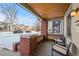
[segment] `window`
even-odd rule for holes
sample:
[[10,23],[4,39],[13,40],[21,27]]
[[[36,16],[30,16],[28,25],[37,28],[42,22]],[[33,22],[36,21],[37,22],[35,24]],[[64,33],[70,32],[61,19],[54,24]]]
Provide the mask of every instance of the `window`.
[[58,20],[54,20],[53,23],[53,33],[60,33],[60,21]]
[[48,34],[61,35],[63,35],[63,30],[64,32],[63,25],[63,20],[59,19],[54,19],[56,20],[52,20],[48,21]]

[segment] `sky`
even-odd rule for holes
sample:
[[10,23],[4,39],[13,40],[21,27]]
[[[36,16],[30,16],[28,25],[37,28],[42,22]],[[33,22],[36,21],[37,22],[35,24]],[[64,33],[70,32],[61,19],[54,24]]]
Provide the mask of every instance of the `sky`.
[[[13,8],[16,7],[17,13],[17,24],[21,24],[31,26],[35,24],[36,21],[37,23],[37,17],[35,16],[26,9],[25,9],[22,7],[16,4],[11,4],[14,5]],[[5,18],[4,15],[3,16],[0,12],[0,21],[4,21]],[[0,2],[0,6],[2,5]],[[12,3],[8,4],[8,5],[12,5],[10,4]],[[2,7],[0,7],[1,10]],[[3,3],[3,5],[4,5],[4,4]]]

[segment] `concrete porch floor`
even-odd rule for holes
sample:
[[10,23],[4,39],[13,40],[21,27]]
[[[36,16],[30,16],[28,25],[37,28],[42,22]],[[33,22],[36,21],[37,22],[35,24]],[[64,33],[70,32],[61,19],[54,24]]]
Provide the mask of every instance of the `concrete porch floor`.
[[[37,49],[39,50],[35,53],[34,57],[35,56],[51,56],[52,46],[53,42],[51,41],[45,41],[41,43],[40,43]],[[55,52],[53,52],[53,56],[61,56],[61,55]]]

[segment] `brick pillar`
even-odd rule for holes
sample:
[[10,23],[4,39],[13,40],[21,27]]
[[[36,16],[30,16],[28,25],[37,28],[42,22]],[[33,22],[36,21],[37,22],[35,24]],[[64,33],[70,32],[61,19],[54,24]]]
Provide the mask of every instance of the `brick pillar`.
[[45,36],[45,41],[47,39],[48,29],[48,21],[46,20],[41,20],[41,34]]

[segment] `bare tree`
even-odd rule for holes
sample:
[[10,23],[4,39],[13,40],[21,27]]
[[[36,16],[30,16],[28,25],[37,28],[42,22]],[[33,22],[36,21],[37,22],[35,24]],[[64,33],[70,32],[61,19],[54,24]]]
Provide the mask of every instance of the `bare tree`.
[[17,12],[14,4],[2,4],[1,7],[2,7],[1,12],[5,17],[5,21],[3,22],[8,22],[14,24],[12,23],[16,22],[16,18]]
[[[11,30],[12,32],[14,24],[16,24],[17,12],[16,5],[14,4],[0,4],[1,10],[0,10],[2,15],[3,15],[5,19],[4,20],[4,28],[6,28],[8,29],[8,24],[5,23],[11,23],[10,27],[9,25],[10,29],[8,30]],[[5,30],[6,30],[7,29],[5,29]]]

